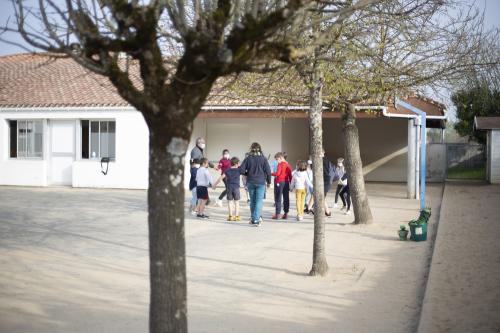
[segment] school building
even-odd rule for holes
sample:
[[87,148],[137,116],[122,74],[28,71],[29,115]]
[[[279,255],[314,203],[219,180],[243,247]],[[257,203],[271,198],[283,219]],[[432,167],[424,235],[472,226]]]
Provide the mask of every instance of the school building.
[[[107,78],[89,72],[68,58],[42,55],[19,54],[0,58],[0,185],[46,186],[63,185],[77,187],[121,188],[144,189],[148,187],[148,130],[142,115],[121,98]],[[292,164],[299,159],[307,159],[309,155],[309,129],[307,119],[307,100],[293,105],[278,104],[263,97],[248,98],[243,91],[238,94],[212,94],[195,121],[190,149],[198,136],[206,139],[206,157],[217,162],[223,149],[228,148],[232,155],[243,158],[252,142],[257,141],[272,158],[275,152],[286,151]],[[408,146],[417,144],[414,115],[408,110],[387,105],[377,107],[377,112],[361,110],[357,113],[361,154],[367,181],[406,182],[408,177]],[[344,155],[340,112],[324,112],[324,143],[327,156],[332,160]],[[427,113],[427,127],[444,128],[445,116],[443,105],[421,96],[415,96],[404,99]],[[108,173],[104,174],[106,163],[101,167],[103,157],[109,158]]]

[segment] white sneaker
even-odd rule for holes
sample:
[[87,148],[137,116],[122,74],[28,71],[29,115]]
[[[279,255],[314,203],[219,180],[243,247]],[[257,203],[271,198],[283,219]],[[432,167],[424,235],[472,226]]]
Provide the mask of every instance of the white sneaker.
[[338,208],[338,204],[336,202],[333,207],[336,208]]
[[302,221],[303,220],[303,216],[299,216],[298,219],[298,221]]
[[350,210],[346,210],[344,214],[346,215],[350,215],[351,211]]
[[191,210],[191,215],[196,216],[197,214],[197,212],[193,210],[192,212]]
[[215,203],[215,206],[220,207],[222,207],[223,203],[222,204],[222,200],[218,199],[217,200]]

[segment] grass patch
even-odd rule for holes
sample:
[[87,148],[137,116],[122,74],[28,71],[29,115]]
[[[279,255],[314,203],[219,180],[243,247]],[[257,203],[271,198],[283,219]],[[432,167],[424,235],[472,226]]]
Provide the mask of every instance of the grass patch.
[[486,177],[486,172],[485,167],[468,168],[462,167],[455,167],[448,169],[448,178],[459,179],[485,179]]

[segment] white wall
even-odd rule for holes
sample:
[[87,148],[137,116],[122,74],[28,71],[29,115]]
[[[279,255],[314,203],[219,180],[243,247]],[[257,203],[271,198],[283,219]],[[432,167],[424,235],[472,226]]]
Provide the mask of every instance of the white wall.
[[[122,112],[120,113],[110,114],[105,116],[116,119],[116,160],[110,162],[107,175],[102,174],[100,161],[84,160],[76,160],[73,166],[73,187],[80,187],[128,188],[135,189],[148,189],[149,141],[149,132],[142,115],[138,112]],[[102,165],[105,171],[105,164]]]
[[[148,185],[148,129],[141,114],[129,108],[124,110],[95,110],[25,111],[6,112],[0,108],[0,185],[23,185],[44,186],[51,185],[47,170],[51,167],[48,148],[49,142],[47,123],[44,129],[44,156],[42,160],[8,159],[8,119],[50,119],[66,119],[74,119],[77,125],[76,136],[76,155],[72,170],[73,187],[97,187],[146,189]],[[308,158],[308,127],[305,119],[285,120],[278,118],[197,118],[194,123],[192,136],[185,161],[185,186],[189,184],[189,153],[194,146],[196,137],[205,137],[207,145],[206,154],[210,161],[220,160],[222,150],[226,148],[230,150],[232,155],[243,159],[252,142],[260,142],[267,157],[273,157],[276,152],[286,150],[289,154],[290,163],[299,158]],[[399,153],[407,145],[406,122],[395,119],[358,119],[363,163],[367,165],[384,157],[398,152],[394,157],[366,175],[366,180],[379,181],[406,181],[406,152]],[[107,176],[101,173],[100,161],[81,160],[81,137],[79,119],[116,120],[116,161],[110,162]],[[325,148],[329,157],[333,160],[344,155],[340,119],[325,119],[324,130]],[[219,173],[213,172],[214,179]]]
[[496,184],[500,184],[500,130],[491,130],[490,138],[491,136],[490,145],[490,155],[491,157],[489,161],[486,162],[490,164],[490,182]]
[[[369,119],[357,118],[357,124],[359,131],[361,156],[365,173],[365,180],[369,181],[406,182],[407,148],[407,119],[383,118]],[[298,159],[307,159],[309,152],[309,131],[306,119],[285,119],[283,123],[283,149],[289,154],[289,163],[294,163]],[[345,149],[343,137],[341,120],[337,118],[323,119],[323,136],[326,155],[332,162],[336,163],[336,159],[345,155]]]
[[[281,118],[208,118],[197,118],[194,123],[193,132],[186,157],[185,175],[184,182],[187,188],[189,181],[189,169],[190,151],[195,145],[196,138],[201,137],[205,138],[206,142],[206,156],[210,161],[217,162],[220,160],[223,149],[230,149],[231,156],[235,156],[243,160],[250,147],[251,143],[256,142],[260,143],[267,158],[270,154],[272,159],[275,153],[282,150],[282,122]],[[219,174],[212,169],[212,175],[215,179]]]
[[[358,127],[361,155],[366,181],[405,182],[406,178],[407,152],[407,119],[385,118],[377,118],[373,119],[359,118],[355,121]],[[335,163],[338,157],[344,157],[345,153],[345,149],[343,137],[341,120],[337,118],[333,119],[324,119],[323,126],[324,147],[327,155],[330,160]]]
[[[123,110],[115,109],[104,109],[100,110],[92,109],[73,109],[64,110],[60,109],[53,111],[48,110],[40,111],[35,109],[10,111],[0,110],[0,185],[11,185],[44,186],[51,185],[47,170],[50,166],[49,146],[50,140],[48,126],[44,125],[44,158],[39,160],[10,159],[8,155],[9,143],[9,130],[7,120],[12,119],[47,119],[50,127],[50,119],[75,119],[76,128],[76,154],[72,169],[73,187],[139,188],[144,190],[148,185],[148,131],[145,121],[140,113],[129,108]],[[79,123],[79,119],[108,120],[116,120],[116,161],[109,163],[109,173],[105,176],[101,173],[100,162],[96,161],[81,159],[81,135]]]
[[283,125],[282,136],[283,150],[288,154],[288,161],[294,169],[298,160],[308,160],[309,156],[309,126],[306,119],[283,119]]

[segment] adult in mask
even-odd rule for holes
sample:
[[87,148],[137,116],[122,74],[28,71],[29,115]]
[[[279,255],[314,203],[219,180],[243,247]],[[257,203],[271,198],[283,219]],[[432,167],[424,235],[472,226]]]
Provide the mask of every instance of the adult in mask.
[[191,162],[196,159],[199,160],[200,160],[205,157],[205,155],[204,150],[206,146],[204,138],[199,137],[199,138],[196,139],[196,143],[195,147],[191,150],[190,157]]

